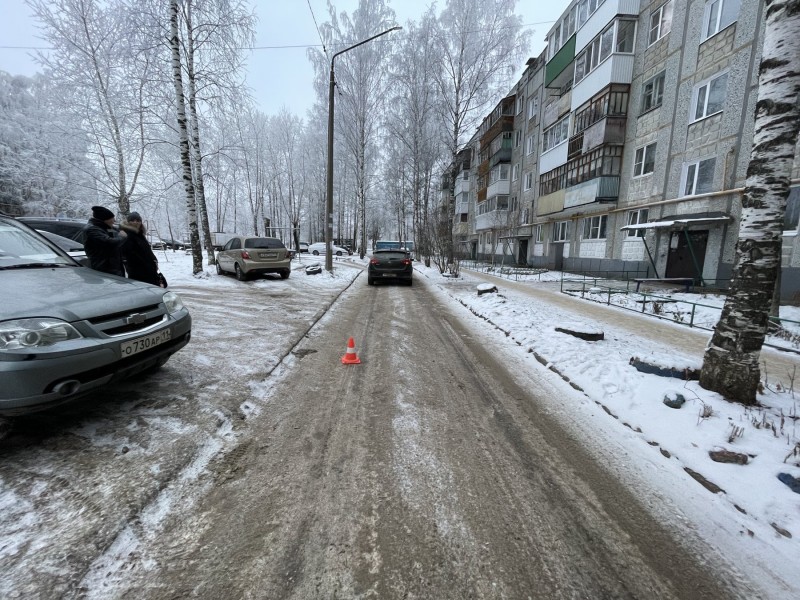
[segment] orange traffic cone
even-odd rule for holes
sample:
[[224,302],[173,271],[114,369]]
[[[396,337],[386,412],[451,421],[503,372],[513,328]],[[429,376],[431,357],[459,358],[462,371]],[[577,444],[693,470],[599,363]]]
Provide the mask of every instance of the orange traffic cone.
[[344,364],[360,364],[361,362],[355,351],[355,345],[353,337],[349,337],[346,354],[342,357],[341,362]]

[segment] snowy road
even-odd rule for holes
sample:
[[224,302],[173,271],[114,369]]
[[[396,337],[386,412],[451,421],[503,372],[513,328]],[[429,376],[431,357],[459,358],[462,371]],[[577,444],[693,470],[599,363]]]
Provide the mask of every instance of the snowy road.
[[[3,443],[0,475],[6,484],[0,533],[10,542],[0,546],[0,596],[12,598],[436,598],[737,598],[753,594],[726,588],[735,578],[715,573],[709,558],[695,555],[697,539],[680,544],[554,420],[537,398],[561,398],[575,391],[533,360],[523,364],[534,384],[522,386],[509,372],[521,369],[457,319],[419,277],[414,287],[368,287],[362,276],[337,299],[338,288],[290,287],[273,281],[231,282],[232,296],[192,286],[180,291],[195,318],[194,342],[142,388],[130,382],[116,390],[118,401],[85,414],[80,407],[24,421]],[[361,365],[341,365],[348,337],[354,337]],[[307,282],[294,276],[292,287]]]

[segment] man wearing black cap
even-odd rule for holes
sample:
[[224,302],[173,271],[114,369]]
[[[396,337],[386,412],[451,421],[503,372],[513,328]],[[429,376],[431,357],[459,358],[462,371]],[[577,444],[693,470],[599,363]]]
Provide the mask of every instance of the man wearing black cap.
[[92,206],[92,215],[84,229],[84,247],[92,268],[96,270],[123,277],[125,276],[122,258],[121,249],[127,235],[124,231],[118,233],[114,228],[115,214],[103,206]]

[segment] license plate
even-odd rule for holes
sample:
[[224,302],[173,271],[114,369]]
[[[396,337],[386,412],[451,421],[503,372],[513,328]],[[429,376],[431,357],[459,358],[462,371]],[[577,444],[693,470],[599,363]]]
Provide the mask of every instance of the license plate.
[[383,277],[387,277],[391,278],[396,277],[396,274],[392,273],[385,273],[381,276]]
[[121,351],[122,357],[128,357],[154,347],[170,340],[172,332],[170,328],[162,331],[121,343]]
[[276,257],[276,253],[274,252],[260,252],[259,255],[260,258],[274,258]]

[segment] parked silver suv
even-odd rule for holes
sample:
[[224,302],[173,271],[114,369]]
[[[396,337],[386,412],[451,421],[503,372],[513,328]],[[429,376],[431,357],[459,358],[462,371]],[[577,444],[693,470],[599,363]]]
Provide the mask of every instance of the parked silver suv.
[[0,415],[15,415],[36,411],[77,398],[116,380],[165,363],[170,356],[188,343],[191,335],[191,316],[176,293],[149,284],[110,275],[82,267],[60,248],[35,231],[11,217],[0,216],[0,383]]

